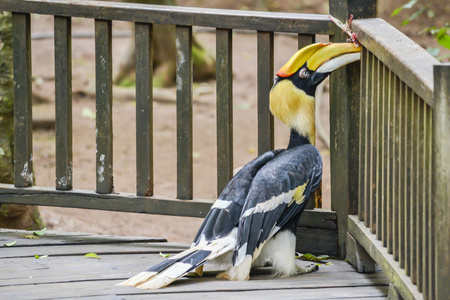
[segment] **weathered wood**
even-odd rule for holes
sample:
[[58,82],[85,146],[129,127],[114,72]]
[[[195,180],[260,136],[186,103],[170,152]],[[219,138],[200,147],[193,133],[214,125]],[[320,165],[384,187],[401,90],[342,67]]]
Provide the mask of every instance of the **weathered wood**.
[[346,257],[350,264],[352,264],[355,269],[360,273],[371,273],[375,272],[376,268],[375,262],[373,260],[365,250],[351,235],[352,234],[347,233],[346,250],[347,250]]
[[[332,209],[338,211],[339,245],[339,252],[341,257],[345,256],[346,227],[347,223],[346,218],[349,213],[357,213],[358,202],[359,134],[359,120],[358,116],[360,109],[360,63],[353,63],[333,72],[330,78],[330,111],[335,112],[330,117],[330,137],[331,185],[331,203]],[[376,1],[372,0],[361,1],[337,0],[329,2],[330,14],[343,21],[347,20],[351,13],[357,18],[368,18],[376,16]],[[335,26],[335,33],[332,39],[333,42],[343,42],[348,38],[339,28]]]
[[432,187],[432,211],[433,233],[435,236],[435,254],[431,253],[434,257],[435,273],[435,284],[431,286],[435,286],[435,295],[436,299],[443,299],[450,294],[450,286],[448,282],[450,275],[450,254],[448,249],[450,242],[450,200],[450,166],[448,153],[450,146],[450,84],[449,80],[450,76],[450,63],[434,66],[434,91],[433,132],[432,143],[433,147],[432,164],[433,168]]
[[12,13],[13,47],[14,98],[14,160],[14,182],[17,187],[25,187],[33,185],[33,170],[32,147],[32,106],[31,55],[31,41],[30,14]]
[[400,198],[400,170],[399,166],[400,158],[400,127],[401,112],[400,89],[400,80],[395,74],[393,80],[391,83],[391,88],[392,88],[394,97],[393,102],[393,149],[392,161],[393,167],[392,169],[393,179],[392,185],[393,189],[393,193],[392,195],[395,200],[393,203],[393,257],[395,261],[399,261],[399,248],[400,250],[399,242],[400,244],[399,235],[399,214],[400,206],[399,202]]
[[[122,193],[106,194],[98,194],[88,190],[82,190],[74,189],[70,191],[59,191],[54,189],[38,187],[22,188],[16,188],[10,184],[0,184],[0,203],[7,203],[26,204],[48,206],[71,207],[102,210],[169,215],[204,218],[209,210],[214,200],[204,200],[196,199],[188,201],[159,196],[144,197],[131,194]],[[316,210],[305,210],[302,215],[299,225],[306,223],[313,227],[328,229],[336,229],[336,216],[335,212],[315,209]]]
[[55,63],[55,101],[56,157],[56,188],[62,190],[68,190],[72,189],[72,173],[73,167],[72,163],[73,159],[72,142],[72,47],[71,18],[55,16],[54,22]]
[[417,286],[412,284],[410,278],[406,275],[405,270],[401,267],[399,263],[394,261],[391,255],[388,254],[385,247],[383,247],[381,241],[378,241],[376,238],[364,224],[357,219],[357,216],[350,215],[348,218],[348,232],[355,238],[371,257],[383,270],[390,281],[396,288],[403,298],[408,299],[423,299],[422,294],[418,291]]
[[[148,243],[145,238],[134,238],[134,242],[128,238],[74,235],[66,237],[50,232],[38,240],[36,245],[21,245],[24,239],[20,239],[14,247],[1,247],[0,262],[2,269],[0,276],[0,292],[3,297],[9,299],[29,299],[74,298],[80,297],[89,299],[146,298],[152,297],[175,299],[205,296],[209,298],[223,298],[236,297],[240,299],[257,295],[262,299],[273,299],[283,295],[287,298],[300,294],[309,299],[322,299],[331,298],[337,293],[344,299],[367,297],[386,297],[388,292],[388,282],[381,272],[370,274],[358,274],[344,261],[330,260],[331,265],[322,264],[317,272],[289,278],[274,278],[271,274],[272,268],[262,268],[251,272],[251,280],[238,282],[214,278],[219,270],[207,264],[204,278],[185,278],[179,279],[164,289],[149,291],[126,287],[116,287],[115,284],[141,271],[147,267],[164,260],[159,251],[170,254],[179,252],[188,246],[169,243]],[[16,238],[18,232],[0,231],[0,241]],[[85,258],[84,254],[95,251],[102,259]],[[312,262],[296,260],[297,265],[306,266]],[[48,254],[48,258],[34,259],[35,254],[43,255]],[[64,245],[55,244],[59,242],[68,242]]]
[[111,21],[95,19],[95,49],[96,61],[95,65],[96,69],[96,157],[96,193],[111,193],[113,190],[113,137],[112,133],[113,129],[112,122],[112,25]]
[[274,72],[273,68],[274,62],[274,32],[266,32],[258,31],[257,36],[257,49],[258,71],[257,82],[258,87],[257,91],[258,127],[258,156],[270,150],[274,149],[274,120],[269,107],[269,96],[270,90],[273,84],[273,76]]
[[[409,86],[422,98],[429,104],[432,105],[433,92],[433,75],[432,66],[439,62],[425,50],[399,31],[382,19],[374,18],[375,19],[355,20],[352,25],[358,39],[369,51],[373,53],[398,76],[404,82]],[[407,45],[408,51],[404,50]]]
[[193,79],[192,73],[193,69],[192,46],[192,27],[184,26],[176,26],[176,50],[177,54],[176,73],[177,97],[177,198],[182,199],[192,199],[193,195],[193,123],[192,119]]
[[117,20],[135,22],[178,25],[185,26],[197,26],[254,30],[315,34],[323,34],[328,35],[334,33],[334,26],[326,15],[301,14],[291,14],[259,11],[251,12],[243,10],[231,10],[176,6],[144,5],[140,4],[111,2],[89,1],[88,3],[56,0],[41,1],[27,0],[1,0],[0,5],[0,10],[46,14],[72,17],[95,18],[107,20]]
[[396,289],[395,289],[394,285],[390,284],[389,286],[388,293],[388,300],[401,300],[403,299]]
[[432,187],[432,176],[433,172],[432,167],[432,157],[433,147],[432,143],[433,133],[433,111],[427,104],[425,115],[425,146],[426,144],[424,162],[425,178],[424,183],[426,191],[424,197],[426,205],[425,206],[424,220],[425,228],[425,237],[424,250],[425,254],[424,265],[424,276],[425,280],[424,287],[424,294],[427,298],[432,299],[434,294],[434,288],[431,287],[435,285],[435,279],[434,252],[435,246],[434,239],[433,214],[432,202]]
[[328,255],[334,257],[338,257],[337,238],[337,230],[322,229],[306,227],[298,227],[296,231],[296,251],[302,253],[311,253],[317,255]]
[[135,47],[136,51],[135,55],[136,77],[136,194],[139,196],[149,196],[153,195],[153,28],[152,24],[135,23]]
[[362,48],[361,55],[361,78],[360,101],[359,142],[359,168],[358,172],[359,176],[358,189],[358,216],[360,221],[366,221],[366,186],[366,178],[367,163],[368,165],[366,152],[367,146],[367,132],[368,128],[367,124],[368,106],[368,100],[367,98],[369,81],[367,71],[368,73],[368,56],[369,54],[366,48]]
[[216,79],[217,89],[216,94],[217,108],[216,112],[217,124],[217,195],[219,195],[233,176],[233,102],[232,45],[232,29],[217,29],[216,31]]

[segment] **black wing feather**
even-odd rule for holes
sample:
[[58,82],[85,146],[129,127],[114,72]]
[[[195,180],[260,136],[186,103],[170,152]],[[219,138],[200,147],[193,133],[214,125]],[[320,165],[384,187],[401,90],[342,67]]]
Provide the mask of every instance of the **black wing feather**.
[[[259,170],[251,185],[244,205],[239,223],[238,245],[236,250],[238,250],[242,247],[246,247],[246,254],[252,255],[256,248],[269,238],[274,226],[283,227],[291,220],[299,215],[304,208],[306,201],[299,205],[294,201],[291,205],[289,196],[297,187],[307,183],[304,191],[304,195],[307,199],[312,192],[317,188],[321,180],[322,162],[320,154],[314,146],[310,145],[305,145],[295,148],[289,149],[277,156]],[[238,251],[235,251],[233,262],[236,262]],[[283,199],[279,196],[284,193],[287,196]],[[258,209],[263,211],[257,213]]]
[[284,149],[280,149],[267,152],[248,163],[231,179],[218,198],[223,201],[230,201],[229,205],[226,209],[220,208],[214,208],[209,211],[198,232],[194,240],[194,244],[199,244],[202,234],[207,241],[225,236],[230,233],[232,229],[238,225],[240,215],[251,184],[255,176],[262,167],[269,162],[280,153],[284,151]]

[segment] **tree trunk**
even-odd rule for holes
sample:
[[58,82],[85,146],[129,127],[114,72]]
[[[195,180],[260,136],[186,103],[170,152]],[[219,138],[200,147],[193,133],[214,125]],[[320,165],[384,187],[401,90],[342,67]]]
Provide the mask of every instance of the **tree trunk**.
[[[12,47],[12,21],[10,13],[0,11],[0,183],[14,183],[14,127],[13,112],[14,107],[13,98]],[[26,205],[6,204],[0,204],[0,227],[33,230],[40,229],[45,226],[40,216],[38,207]]]
[[[169,86],[175,83],[176,57],[175,34],[175,26],[167,25],[153,24],[153,64],[155,72],[154,75],[154,86]],[[215,79],[215,60],[196,39],[193,35],[193,76],[195,81],[210,79]],[[133,41],[130,46],[126,54],[123,58],[118,71],[114,78],[114,84],[124,84],[130,81],[130,77],[135,68],[135,46]],[[169,5],[176,6],[176,0],[134,0],[134,2],[146,4]]]

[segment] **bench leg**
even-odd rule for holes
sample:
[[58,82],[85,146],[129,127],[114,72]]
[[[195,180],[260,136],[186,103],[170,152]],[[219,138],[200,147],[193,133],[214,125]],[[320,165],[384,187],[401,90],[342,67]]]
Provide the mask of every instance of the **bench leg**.
[[346,244],[347,251],[346,256],[349,263],[355,268],[357,272],[362,273],[375,273],[375,263],[369,255],[361,245],[347,232],[347,246]]

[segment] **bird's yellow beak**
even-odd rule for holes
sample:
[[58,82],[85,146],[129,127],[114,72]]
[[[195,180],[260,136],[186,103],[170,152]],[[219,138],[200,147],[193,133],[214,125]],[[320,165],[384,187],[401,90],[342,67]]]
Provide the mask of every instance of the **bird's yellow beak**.
[[357,47],[352,43],[316,43],[305,47],[296,52],[282,68],[276,73],[280,77],[289,77],[297,71],[306,63],[309,70],[318,72],[327,73],[331,72],[340,67],[353,61],[359,60],[360,56],[361,47]]

